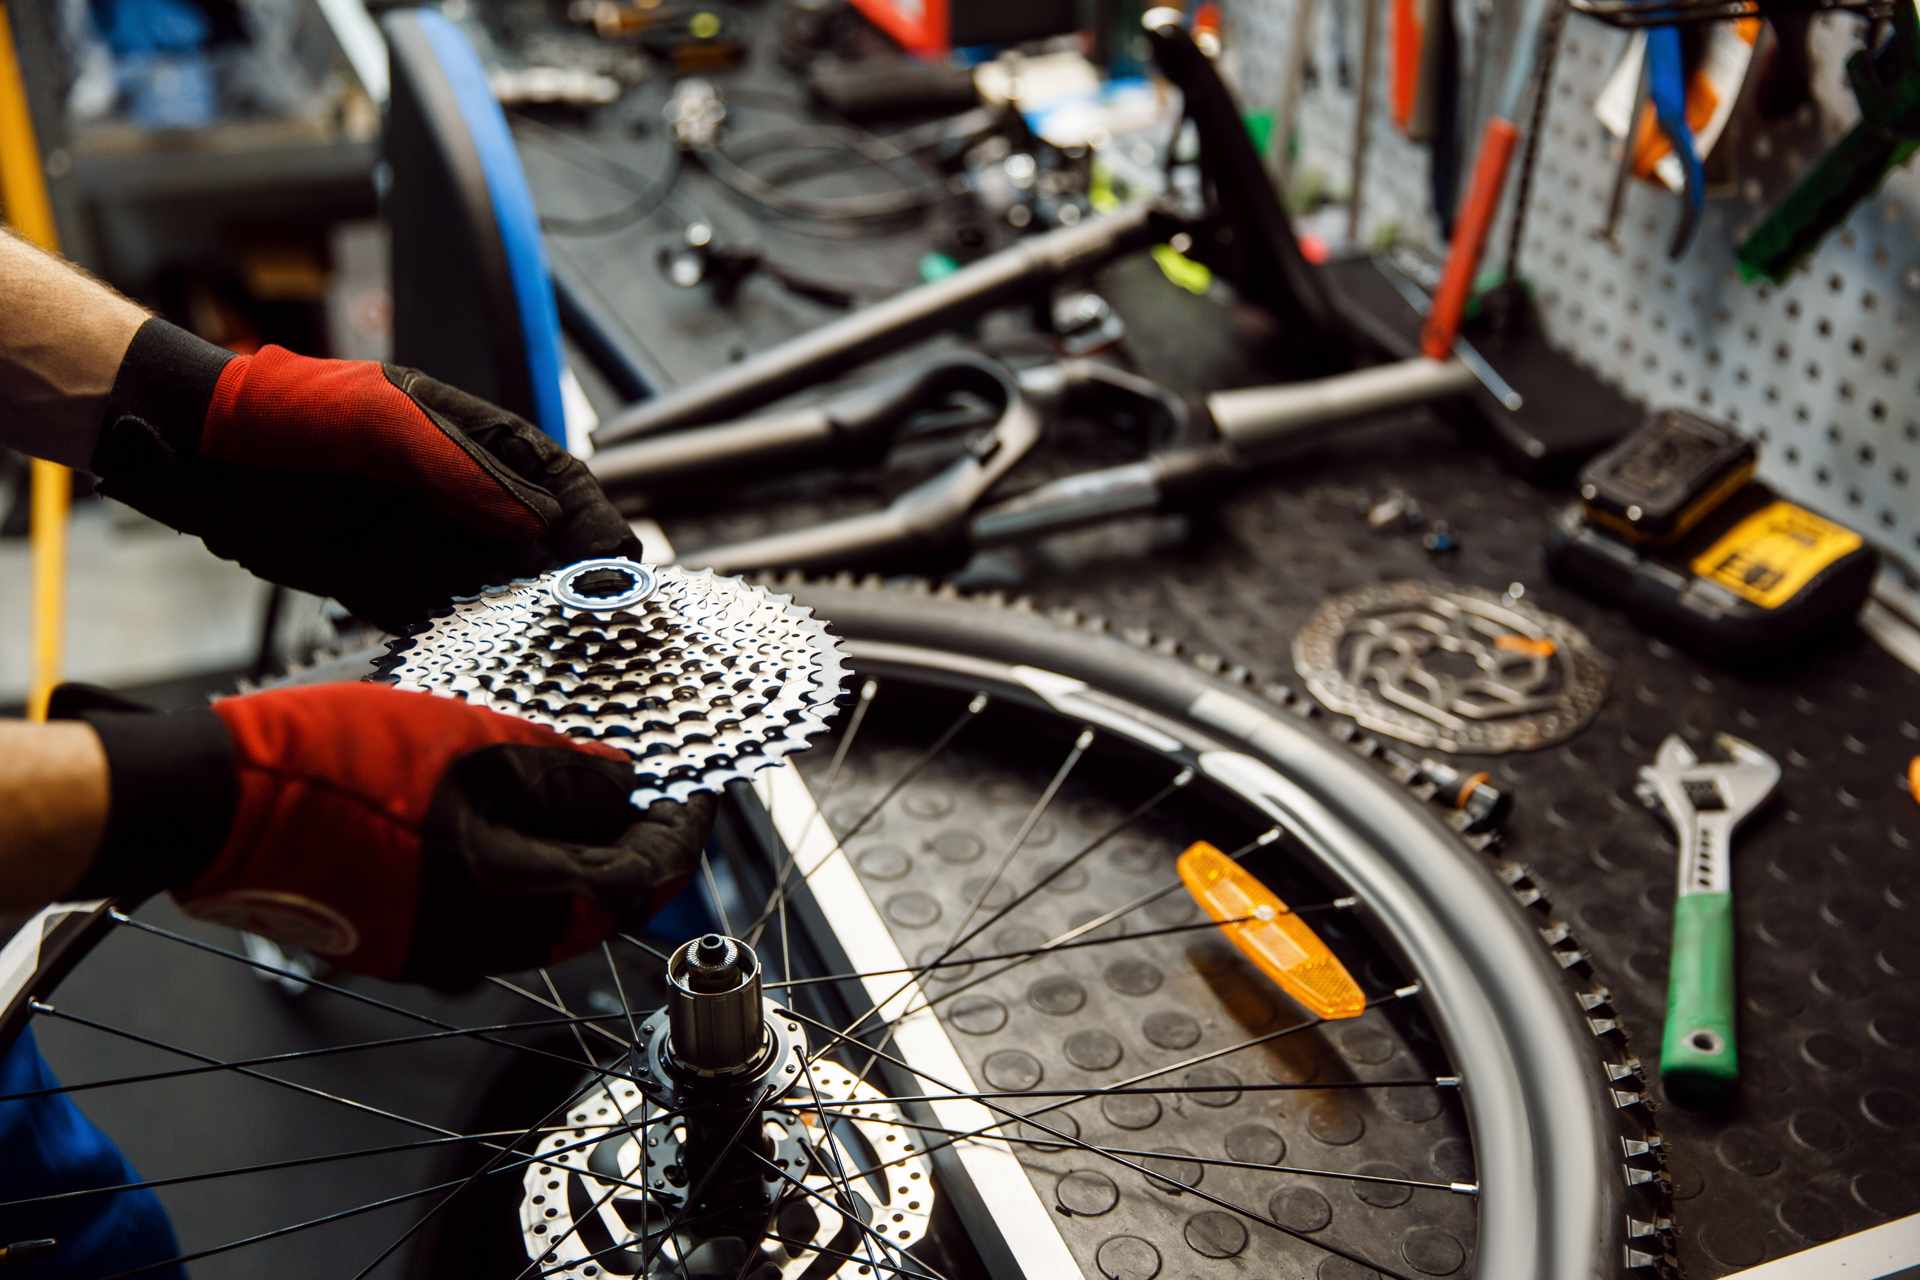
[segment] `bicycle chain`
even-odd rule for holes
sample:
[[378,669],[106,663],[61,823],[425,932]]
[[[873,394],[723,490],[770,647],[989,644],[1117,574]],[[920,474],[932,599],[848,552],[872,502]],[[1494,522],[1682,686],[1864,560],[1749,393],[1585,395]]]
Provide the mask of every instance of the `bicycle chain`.
[[610,559],[587,561],[454,600],[447,609],[392,640],[374,671],[399,687],[458,699],[620,749],[632,758],[636,779],[632,802],[641,809],[663,799],[682,802],[779,763],[826,729],[847,675],[840,643],[809,610],[781,594],[710,572]]

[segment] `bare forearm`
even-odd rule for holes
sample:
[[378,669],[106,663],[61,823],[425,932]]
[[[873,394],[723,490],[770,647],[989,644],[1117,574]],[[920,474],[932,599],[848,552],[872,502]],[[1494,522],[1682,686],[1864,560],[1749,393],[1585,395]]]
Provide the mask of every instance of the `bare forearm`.
[[104,404],[133,335],[148,316],[143,309],[66,263],[0,229],[0,445],[81,468],[89,462],[99,432]]
[[89,865],[105,829],[109,797],[107,760],[95,730],[80,722],[42,725],[0,720],[0,911],[32,909],[63,898],[79,881]]

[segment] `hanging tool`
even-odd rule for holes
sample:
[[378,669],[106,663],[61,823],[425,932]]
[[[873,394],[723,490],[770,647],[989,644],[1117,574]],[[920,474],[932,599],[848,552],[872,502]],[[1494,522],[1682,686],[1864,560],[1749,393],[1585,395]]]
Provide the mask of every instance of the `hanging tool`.
[[1782,281],[1859,202],[1871,194],[1889,172],[1906,162],[1920,145],[1920,9],[1910,2],[1894,6],[1892,34],[1876,51],[1859,50],[1847,61],[1848,78],[1860,107],[1861,121],[1830,149],[1784,200],[1739,246],[1738,258],[1743,278]]
[[1687,76],[1680,29],[1674,25],[1649,28],[1646,35],[1647,84],[1657,120],[1683,169],[1683,213],[1669,242],[1668,257],[1678,259],[1690,244],[1704,210],[1705,194],[1704,168],[1687,115]]
[[1443,237],[1451,236],[1456,210],[1460,161],[1461,96],[1460,43],[1452,0],[1440,0],[1431,7],[1422,49],[1420,76],[1420,99],[1425,109],[1423,115],[1428,126],[1430,195],[1434,217]]
[[1177,860],[1177,871],[1191,895],[1221,927],[1222,933],[1273,982],[1317,1017],[1328,1020],[1352,1018],[1364,1012],[1367,1000],[1356,982],[1318,934],[1262,882],[1210,843],[1192,844]]
[[1661,1076],[1670,1097],[1689,1106],[1723,1101],[1736,1081],[1734,934],[1730,863],[1734,831],[1771,796],[1782,774],[1777,761],[1757,747],[1723,732],[1714,739],[1727,762],[1702,762],[1680,737],[1669,735],[1659,747],[1653,765],[1641,767],[1636,795],[1675,829],[1679,848],[1667,1011],[1661,1054]]
[[1391,53],[1390,108],[1393,120],[1403,133],[1417,139],[1416,111],[1419,88],[1420,54],[1423,38],[1425,0],[1391,0]]
[[1300,98],[1307,79],[1318,8],[1316,0],[1297,0],[1281,98],[1277,144],[1274,159],[1279,181],[1284,185],[1289,178],[1294,150]]
[[1636,146],[1637,124],[1645,112],[1649,97],[1648,68],[1644,57],[1639,68],[1634,96],[1620,144],[1620,154],[1609,193],[1604,224],[1594,232],[1594,236],[1618,252],[1623,250],[1616,233],[1635,168],[1638,150]]
[[1496,108],[1483,129],[1475,164],[1451,240],[1448,259],[1422,335],[1422,349],[1430,358],[1444,358],[1451,350],[1471,293],[1488,234],[1498,211],[1509,164],[1519,133],[1517,122],[1522,102],[1533,80],[1546,19],[1555,0],[1526,0],[1515,28],[1514,51]]
[[[1546,120],[1552,96],[1549,91],[1557,64],[1565,21],[1565,11],[1557,6],[1548,17],[1546,30],[1541,35],[1542,50],[1539,74],[1540,89],[1536,93],[1520,164],[1518,180],[1509,227],[1505,264],[1501,274],[1503,284],[1509,291],[1520,287],[1519,261],[1529,212],[1538,155],[1546,135]],[[1514,318],[1515,308],[1504,307],[1503,322],[1510,323]],[[1469,116],[1478,109],[1476,98],[1469,101]],[[1484,55],[1486,34],[1483,30],[1478,48]]]
[[1375,99],[1373,86],[1379,35],[1380,0],[1363,0],[1362,38],[1353,133],[1350,151],[1349,199],[1347,221],[1347,240],[1350,248],[1358,247],[1366,161]]

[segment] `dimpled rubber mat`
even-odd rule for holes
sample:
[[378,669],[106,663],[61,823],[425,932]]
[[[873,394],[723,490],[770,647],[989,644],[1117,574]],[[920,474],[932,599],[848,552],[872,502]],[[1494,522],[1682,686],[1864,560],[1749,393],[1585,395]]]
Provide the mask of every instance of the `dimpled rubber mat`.
[[[1120,938],[1206,922],[1194,899],[1179,889],[1086,935],[1119,941],[1058,951],[989,978],[1005,959],[939,968],[924,983],[977,1087],[986,1090],[1097,1088],[1136,1078],[1260,1036],[1275,1038],[1132,1086],[1174,1091],[1117,1093],[1040,1111],[1058,1098],[1000,1103],[1038,1115],[1008,1130],[1043,1203],[1051,1208],[1085,1275],[1119,1278],[1245,1276],[1329,1280],[1375,1275],[1328,1246],[1415,1276],[1470,1274],[1474,1242],[1473,1200],[1441,1187],[1286,1176],[1203,1161],[1245,1161],[1441,1183],[1473,1179],[1464,1115],[1452,1091],[1432,1088],[1344,1089],[1352,1081],[1430,1078],[1446,1069],[1424,1020],[1393,1003],[1357,1019],[1317,1025],[1213,928]],[[992,875],[1023,828],[1068,740],[1019,742],[983,729],[966,733],[861,828],[846,851],[907,959],[925,964],[1001,910],[954,958],[990,957],[1031,948],[1177,880],[1173,857],[1196,837],[1241,846],[1265,824],[1234,825],[1197,798],[1170,801],[1054,878],[1051,873],[1119,823],[1140,795],[1123,785],[1070,779],[1029,831],[1004,879]],[[928,713],[888,711],[883,693],[825,808],[836,830],[850,830],[924,750]],[[1310,917],[1371,996],[1403,986],[1406,976],[1330,912]],[[1330,893],[1289,868],[1295,852],[1282,841],[1247,855],[1247,864],[1295,906],[1327,902]],[[1293,1241],[1192,1194],[1195,1188],[1261,1213],[1299,1235]],[[1062,1135],[1130,1152],[1152,1177],[1056,1139]],[[821,751],[799,762],[817,790],[831,769]]]
[[[1676,852],[1670,833],[1633,798],[1634,775],[1669,731],[1704,746],[1715,730],[1733,731],[1776,756],[1786,772],[1773,803],[1736,836],[1733,858],[1742,1077],[1734,1109],[1722,1118],[1662,1104],[1682,1265],[1687,1275],[1713,1277],[1920,1209],[1920,1083],[1912,1066],[1920,1038],[1920,812],[1901,782],[1908,760],[1920,751],[1920,678],[1862,635],[1850,636],[1777,678],[1728,674],[1646,636],[1619,615],[1548,580],[1539,554],[1556,500],[1462,445],[1455,433],[1418,416],[1357,429],[1352,443],[1289,464],[1287,481],[1257,480],[1200,518],[1131,522],[981,559],[967,579],[1161,634],[1289,685],[1292,636],[1327,596],[1371,583],[1425,577],[1500,591],[1522,583],[1529,601],[1578,625],[1613,665],[1612,687],[1592,724],[1563,745],[1540,752],[1452,759],[1488,771],[1514,798],[1504,855],[1529,865],[1609,986],[1633,1048],[1650,1066],[1658,1059]],[[1413,531],[1376,532],[1364,517],[1369,506],[1397,489],[1454,532],[1459,550],[1434,558]],[[1435,1211],[1418,1195],[1394,1212],[1416,1221]],[[794,518],[773,509],[766,528]]]

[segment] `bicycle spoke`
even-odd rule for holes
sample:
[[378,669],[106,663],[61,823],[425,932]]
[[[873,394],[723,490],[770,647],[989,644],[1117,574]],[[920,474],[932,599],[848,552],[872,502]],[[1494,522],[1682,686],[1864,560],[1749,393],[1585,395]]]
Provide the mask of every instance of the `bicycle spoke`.
[[[518,1130],[497,1130],[482,1133],[455,1135],[317,1155],[290,1158],[191,1174],[175,1175],[101,1186],[92,1186],[0,1202],[0,1210],[171,1186],[369,1158],[514,1137]],[[572,1132],[579,1125],[547,1126],[541,1133]]]
[[[1139,896],[1131,901],[1066,931],[1026,956],[985,974],[974,977],[916,1006],[911,1006],[889,1021],[886,1035],[881,1040],[882,1046],[890,1041],[892,1027],[905,1018],[932,1008],[1086,935],[1185,886],[1177,877],[1172,883]],[[1226,856],[1237,862],[1281,837],[1280,828],[1271,828]],[[901,992],[897,991],[887,1001],[871,1007],[845,1029],[852,1032]],[[872,1065],[870,1061],[857,1078],[864,1079],[866,1070]],[[911,987],[917,978],[902,986],[901,991]],[[825,1051],[823,1047],[813,1053],[815,1058]]]
[[[1177,878],[1171,886],[1149,897],[1145,897],[1067,932],[1032,954],[1037,955],[1081,936],[1182,886]],[[1148,812],[1166,797],[1187,784],[1177,776],[1173,782],[1074,856],[1073,861],[1084,856]],[[847,1031],[856,1030],[893,1000],[917,984],[921,975],[917,973],[892,992],[886,999],[872,1005],[848,1026]],[[1034,957],[1029,956],[990,974],[974,979],[917,1008],[909,1008],[890,1021],[897,1021],[1021,964]],[[1270,828],[1268,832],[1229,856],[1238,860],[1254,849],[1279,837],[1278,828]],[[986,927],[1004,916],[1003,911],[981,927]],[[939,954],[935,959],[946,959],[951,955],[950,951]],[[865,1079],[865,1068],[855,1078]]]
[[[1100,1088],[1117,1089],[1130,1088],[1176,1071],[1186,1070],[1247,1049],[1270,1043],[1325,1024],[1325,1019],[1315,1017],[1271,1032],[1148,1070],[1090,1091],[1082,1091],[1073,1098],[1053,1103],[1026,1114],[1036,1116],[1097,1096]],[[797,1019],[819,1028],[831,1036],[879,1056],[879,1050],[855,1038],[843,1034],[803,1014],[793,1013]],[[1368,1008],[1415,994],[1419,989],[1417,983],[1370,1002]],[[992,1133],[1012,1121],[1006,1120],[982,1127],[966,1136],[979,1136]],[[874,1166],[877,1171],[913,1157],[901,1156]],[[923,1154],[942,1149],[953,1143],[947,1142],[925,1148]],[[872,1171],[859,1171],[864,1177]]]
[[[685,1222],[702,1192],[724,1166],[728,1158],[740,1146],[743,1136],[754,1126],[761,1123],[761,1111],[774,1092],[775,1086],[769,1084],[763,1086],[740,1123],[700,1178],[688,1190],[686,1202],[667,1224],[663,1234],[669,1236]],[[639,1275],[646,1275],[658,1250],[652,1249],[643,1254],[639,1269]],[[580,1219],[577,1215],[569,1235],[577,1229]],[[597,1203],[589,1214],[597,1213],[599,1208]],[[527,1273],[523,1272],[516,1280],[524,1280]],[[749,1154],[759,1156],[749,1148]]]
[[[446,1197],[431,1208],[362,1268],[353,1280],[364,1280],[447,1207],[489,1169],[484,1168],[472,1175]],[[600,1066],[595,1055],[587,1047],[580,1025],[577,1021],[571,1028],[581,1051],[602,1087],[611,1091],[610,1076],[615,1074]],[[551,998],[550,1006],[571,1017],[571,1011],[562,999],[548,969],[542,966],[537,971]],[[534,994],[500,979],[503,986],[539,1003],[547,1003]],[[640,1093],[643,1118],[652,1100],[636,1086],[636,1092]],[[555,1113],[551,1111],[538,1124],[545,1125]],[[613,1035],[617,1044],[628,1044]],[[626,1125],[627,1132],[632,1133],[632,1125]],[[489,1161],[490,1168],[496,1161]]]
[[[609,942],[603,940],[600,946],[627,1023],[635,1054],[639,1053],[641,1039],[636,1020]],[[637,1134],[640,1153],[640,1181],[643,1186],[650,1184],[650,1152],[645,1132]],[[644,1126],[647,1118],[646,1105],[643,1099],[642,1108],[642,1121]],[[685,1274],[684,1260],[680,1267]],[[666,963],[666,958],[662,956],[662,963]]]
[[[1060,790],[1093,742],[1095,734],[1090,729],[1083,729],[1016,831],[1000,861],[971,903],[939,957],[944,959],[976,934],[966,932],[966,928],[995,888],[1000,884],[1034,829],[1051,807]],[[985,929],[1001,916],[995,915],[979,927]]]
[[[436,1203],[356,1274],[352,1280],[363,1280],[387,1258],[474,1184],[494,1170],[503,1152],[499,1152],[455,1185],[448,1195]],[[572,1105],[574,1095],[563,1095],[561,1101],[526,1130],[510,1149],[517,1152],[518,1145],[551,1124],[552,1120]],[[544,1157],[536,1151],[529,1161],[551,1158],[559,1152],[549,1152]],[[591,1142],[604,1141],[604,1135],[597,1135]],[[641,1094],[643,1110],[648,1103],[646,1096]]]
[[[1195,1186],[1181,1185],[1182,1192],[1198,1198],[1364,1267],[1368,1267],[1393,1280],[1411,1280],[1406,1276],[1335,1245],[1287,1227],[1264,1214]],[[1046,1125],[1030,1115],[1024,1115],[990,1101],[979,1100],[979,1104],[1006,1117],[1008,1122],[1023,1122],[1059,1140],[1064,1145],[1082,1149],[1141,1174],[1153,1184],[1171,1181],[1131,1159]],[[895,1056],[874,1051],[880,1056],[909,1073],[938,1087],[957,1092],[956,1087]],[[858,1045],[862,1042],[823,1027],[836,1037]],[[1402,989],[1410,994],[1418,987]],[[926,1155],[926,1147],[919,1154]]]
[[[1175,1151],[1159,1151],[1108,1146],[1106,1150],[1122,1155],[1156,1159],[1166,1159],[1204,1165],[1336,1180],[1404,1186],[1413,1189],[1446,1191],[1454,1194],[1475,1195],[1479,1189],[1472,1183],[1445,1183],[1361,1173],[1198,1156]],[[970,1132],[920,1121],[864,1115],[863,1121],[890,1127],[901,1127],[969,1139]],[[987,1141],[1059,1151],[1063,1144],[1044,1139],[995,1134]]]
[[[802,1249],[813,1254],[842,1261],[861,1261],[856,1255],[809,1242],[796,1240],[776,1234],[770,1230],[762,1230],[763,1238],[785,1245],[792,1249]],[[893,1274],[912,1277],[924,1277],[926,1272],[910,1272],[894,1264],[878,1262],[869,1254],[866,1259],[870,1265]],[[920,1260],[913,1259],[917,1266]]]
[[[857,1213],[851,1181],[848,1177],[840,1153],[840,1145],[832,1130],[833,1117],[829,1114],[821,1114],[821,1143],[826,1149],[838,1174],[842,1193],[846,1199],[849,1213]],[[805,1055],[801,1053],[800,1059],[807,1090],[817,1099],[818,1091],[813,1078],[812,1064]],[[874,1262],[871,1243],[863,1237],[863,1243],[869,1262]]]
[[100,1280],[121,1280],[231,1252],[309,1229],[348,1219],[428,1195],[454,1185],[457,1178],[300,1222],[234,1240],[215,1246],[113,1273]]
[[708,852],[703,845],[700,856],[700,867],[716,913],[722,926],[722,931],[729,936],[733,936],[733,931],[712,866]]
[[0,1104],[51,1096],[172,1079],[236,1069],[245,1066],[262,1066],[379,1049],[521,1030],[539,1030],[583,1022],[609,1020],[619,1015],[598,1014],[501,1023],[475,1028],[459,1028],[264,1055],[251,1058],[215,1061],[211,1064],[135,1074],[101,1080],[59,1084],[0,1095]]
[[[1013,951],[956,957],[924,965],[832,974],[822,976],[763,983],[765,989],[787,989],[910,973],[929,973],[948,968],[962,968],[985,963],[1029,958],[1046,952],[1137,941],[1174,934],[1210,930],[1261,918],[1252,914],[1216,921],[1211,919],[1059,944],[1047,944]],[[1281,914],[1302,914],[1336,908],[1335,902],[1291,909]]]
[[754,1158],[802,1193],[826,1204],[869,1239],[877,1239],[884,1249],[891,1250],[893,1254],[921,1269],[916,1275],[934,1280],[950,1280],[940,1270],[924,1260],[914,1257],[888,1240],[868,1224],[847,1212],[843,1212],[826,1196],[805,1184],[802,1180],[757,1152],[749,1152]]
[[[772,900],[775,907],[784,911],[787,878],[800,850],[805,848],[807,839],[837,789],[846,757],[862,725],[878,689],[878,681],[870,679],[863,683],[845,732],[841,735],[830,764],[827,777],[821,796],[814,804],[797,840],[789,847],[776,873]],[[764,910],[743,940],[751,947],[757,944],[766,926],[766,914]]]
[[1078,1101],[1121,1095],[1182,1096],[1239,1093],[1334,1091],[1396,1088],[1448,1088],[1458,1086],[1454,1077],[1414,1077],[1376,1081],[1290,1082],[1145,1087],[1141,1086],[1117,1086],[1083,1089],[971,1091],[951,1094],[914,1094],[853,1100],[780,1103],[779,1109],[840,1112],[871,1105],[960,1100],[1031,1098],[1068,1098]]
[[[309,986],[443,1030],[459,1030],[450,1023],[324,980],[267,963],[163,927],[135,919],[113,907],[107,914],[115,923],[157,936],[190,948],[218,956],[254,970],[300,981]],[[483,1033],[473,1038],[526,1054],[556,1060],[584,1070],[592,1070],[587,1064],[537,1047],[499,1039]],[[499,979],[493,980],[541,1003],[536,997]],[[588,1023],[599,1034],[611,1035],[596,1023]]]
[[[460,1137],[454,1130],[322,1090],[245,1067],[234,1068],[236,1074],[273,1084],[285,1089],[446,1137]],[[212,1065],[219,1062],[211,1056],[135,1032],[64,1011],[36,999],[28,1005],[36,1015],[74,1023],[110,1035]]]
[[[800,877],[799,884],[804,885],[814,872],[827,861],[833,851],[840,849],[878,815],[897,793],[910,783],[942,754],[955,737],[989,705],[990,699],[984,693],[974,695],[960,715],[939,735],[928,749],[901,775],[885,789],[880,797],[847,831],[836,835],[833,848]],[[772,898],[752,924],[749,934],[761,929],[778,907]],[[782,879],[775,889],[776,896],[786,887],[789,877]],[[789,873],[796,865],[800,850],[795,850],[793,863],[789,865]]]
[[[545,998],[499,975],[489,975],[486,980],[491,984],[554,1012],[565,1013],[564,1007],[556,1001]],[[633,1044],[595,1023],[589,1025],[592,1030],[624,1051],[632,1051]],[[588,1071],[600,1071],[598,1065],[587,1062],[577,1062],[572,1064]]]

